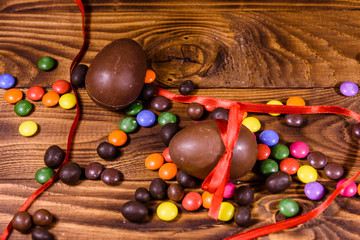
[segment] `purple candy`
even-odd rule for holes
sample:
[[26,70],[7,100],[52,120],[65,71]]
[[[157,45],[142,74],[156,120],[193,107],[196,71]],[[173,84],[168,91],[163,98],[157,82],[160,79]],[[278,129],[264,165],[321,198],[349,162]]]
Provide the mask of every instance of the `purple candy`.
[[354,82],[346,81],[347,82],[343,82],[340,87],[340,92],[345,96],[353,96],[357,94],[358,90],[358,86]]
[[232,198],[234,194],[236,187],[236,185],[230,182],[227,182],[225,188],[223,195],[223,198]]
[[303,142],[299,141],[298,141],[291,144],[289,149],[292,156],[296,158],[305,158],[309,153],[309,148],[307,144]]
[[324,195],[324,187],[318,182],[310,182],[306,184],[304,190],[306,196],[311,200],[320,200]]
[[[357,191],[357,186],[355,182],[351,182],[347,187],[341,190],[339,194],[346,197],[352,197],[356,195]],[[341,180],[337,183],[336,188],[337,188],[343,183],[346,181],[347,181],[347,179],[343,179]]]

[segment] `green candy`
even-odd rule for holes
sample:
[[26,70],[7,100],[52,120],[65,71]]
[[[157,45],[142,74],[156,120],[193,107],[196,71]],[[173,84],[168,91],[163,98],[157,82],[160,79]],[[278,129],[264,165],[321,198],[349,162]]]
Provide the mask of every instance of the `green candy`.
[[127,133],[130,133],[136,130],[138,126],[137,121],[131,117],[126,117],[121,120],[120,119],[119,126],[120,130],[121,130]]
[[284,216],[289,217],[293,217],[297,215],[299,211],[299,207],[297,203],[294,200],[286,198],[286,199],[281,200],[279,203],[279,210]]
[[271,159],[267,159],[263,161],[262,160],[260,167],[260,171],[262,175],[268,176],[272,174],[273,173],[277,172],[279,169],[278,163],[275,160]]
[[35,176],[35,180],[39,183],[43,184],[47,182],[54,174],[54,170],[48,167],[43,167],[36,172]]
[[139,102],[133,102],[132,104],[125,109],[125,113],[128,115],[132,116],[136,115],[143,109],[143,105]]
[[32,108],[32,104],[29,102],[25,100],[23,100],[19,101],[14,107],[14,110],[17,115],[21,116],[25,116],[29,114],[31,112]]
[[158,117],[158,123],[162,126],[166,125],[168,123],[176,123],[177,120],[176,115],[170,112],[165,112],[161,113]]
[[48,71],[53,69],[54,67],[55,69],[56,64],[56,60],[51,57],[47,56],[42,58],[38,61],[38,66],[41,70]]
[[277,144],[271,148],[271,156],[277,160],[282,160],[288,157],[290,153],[289,149],[286,145],[282,144]]

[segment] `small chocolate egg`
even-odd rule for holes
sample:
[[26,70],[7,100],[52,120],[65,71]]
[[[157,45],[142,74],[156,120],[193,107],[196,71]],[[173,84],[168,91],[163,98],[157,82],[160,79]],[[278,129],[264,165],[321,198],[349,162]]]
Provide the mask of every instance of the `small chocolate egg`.
[[164,199],[167,193],[167,189],[168,187],[166,182],[160,178],[156,178],[150,183],[149,190],[149,191],[153,199],[155,199],[159,200]]
[[149,202],[151,199],[151,195],[149,191],[149,190],[144,187],[138,187],[140,188],[136,189],[134,196],[136,201],[138,201],[144,203]]
[[199,187],[200,183],[200,180],[191,176],[185,172],[181,170],[180,169],[177,173],[176,178],[177,181],[182,187],[187,188],[194,188]]
[[[222,119],[210,120],[191,125],[178,132],[172,139],[169,145],[169,153],[172,160],[179,168],[190,175],[201,179],[205,179],[215,166],[223,155],[225,150],[225,147],[222,141],[218,126],[216,121],[226,121]],[[235,179],[239,178],[247,174],[253,167],[257,159],[257,145],[253,133],[245,127],[241,127],[238,139],[233,150],[233,155],[231,163],[230,178]]]
[[289,187],[291,183],[291,179],[289,174],[285,172],[281,171],[279,171],[272,174],[266,179],[266,183],[265,184],[268,191],[274,194],[283,192]]
[[162,127],[160,131],[160,136],[163,143],[167,146],[169,145],[169,143],[174,135],[179,131],[179,127],[178,124],[174,123],[168,123],[163,126]]
[[140,93],[144,84],[146,71],[146,57],[144,52],[139,44],[133,40],[129,39],[118,39],[105,46],[94,58],[86,74],[85,82],[86,90],[93,101],[100,106],[115,111],[122,109],[126,107],[136,100]]

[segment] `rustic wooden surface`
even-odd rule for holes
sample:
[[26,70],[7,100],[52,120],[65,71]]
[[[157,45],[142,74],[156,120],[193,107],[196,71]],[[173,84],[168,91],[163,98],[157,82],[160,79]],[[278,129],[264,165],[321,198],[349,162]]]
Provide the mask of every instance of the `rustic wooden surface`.
[[[156,84],[176,92],[180,81],[191,79],[198,85],[194,94],[263,104],[272,98],[285,102],[288,97],[296,95],[303,97],[309,105],[337,105],[359,112],[359,97],[344,97],[339,92],[339,85],[344,81],[360,82],[360,2],[351,0],[315,1],[302,0],[290,1],[210,1],[150,1],[84,0],[86,11],[87,51],[81,62],[89,65],[92,59],[101,48],[111,41],[120,38],[133,38],[142,45],[147,55],[148,66],[157,72]],[[264,187],[264,178],[254,173],[248,174],[236,183],[250,185],[255,191],[255,202],[251,205],[252,225],[247,228],[238,227],[234,222],[225,223],[210,219],[205,209],[189,213],[179,206],[181,213],[174,223],[162,222],[153,214],[159,201],[149,203],[152,219],[144,224],[136,224],[126,221],[120,213],[121,207],[127,200],[132,200],[135,189],[141,186],[147,187],[157,173],[145,169],[144,160],[149,153],[160,152],[165,148],[158,135],[160,127],[143,128],[130,136],[129,144],[121,148],[122,155],[112,163],[101,160],[96,153],[96,146],[107,138],[109,132],[118,128],[118,122],[125,114],[106,111],[95,105],[90,99],[84,89],[79,89],[82,111],[81,120],[76,132],[70,160],[83,166],[94,161],[98,161],[109,167],[114,167],[122,172],[124,179],[118,186],[110,187],[99,181],[82,180],[77,186],[67,186],[58,181],[39,197],[29,208],[30,214],[40,208],[46,208],[56,216],[56,222],[50,230],[59,239],[221,239],[243,231],[275,222],[278,202],[287,196],[299,201],[303,214],[319,205],[323,201],[311,201],[306,198],[303,191],[304,185],[294,176],[292,186],[284,193],[272,195]],[[41,1],[1,0],[0,5],[0,73],[12,73],[17,79],[16,87],[25,93],[30,86],[40,85],[49,89],[54,80],[63,79],[69,80],[69,66],[81,45],[81,16],[74,2],[70,0],[47,0]],[[0,231],[4,230],[16,211],[39,185],[34,179],[35,171],[44,166],[43,159],[44,152],[53,143],[65,149],[68,133],[76,110],[64,110],[59,107],[47,108],[38,102],[34,102],[35,110],[27,117],[18,117],[13,110],[13,106],[4,102],[5,89],[0,91]],[[293,128],[285,125],[284,118],[251,113],[262,121],[262,129],[275,129],[279,134],[282,142],[287,144],[298,140],[307,142],[311,151],[322,151],[328,156],[329,161],[344,164],[347,178],[360,169],[358,140],[351,136],[351,130],[354,120],[342,116],[326,115],[308,115],[302,128]],[[360,239],[360,206],[359,195],[352,198],[338,197],[322,215],[304,224],[282,232],[271,234],[259,239]],[[39,124],[40,130],[36,136],[29,138],[21,137],[16,130],[23,120],[33,120]],[[38,59],[47,55],[56,58],[60,64],[55,70],[48,72],[40,71],[36,65]],[[172,110],[181,119],[180,127],[193,123],[186,115],[184,104],[174,103]],[[326,178],[320,169],[320,180],[326,187],[326,196],[335,189],[336,182]],[[30,235],[26,235],[13,231],[9,239],[31,239]]]

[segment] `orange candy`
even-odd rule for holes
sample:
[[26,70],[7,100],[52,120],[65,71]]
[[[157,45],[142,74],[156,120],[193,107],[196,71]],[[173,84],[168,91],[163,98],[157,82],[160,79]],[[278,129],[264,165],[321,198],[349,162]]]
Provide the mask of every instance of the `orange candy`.
[[115,146],[121,146],[125,144],[127,140],[127,136],[126,133],[120,130],[115,130],[110,133],[108,139],[109,143],[113,144]]
[[155,80],[156,76],[155,72],[153,70],[149,69],[146,71],[145,83],[151,83]]
[[6,102],[13,104],[18,102],[23,98],[23,94],[21,90],[14,88],[7,90],[4,96]]
[[58,104],[60,97],[58,93],[54,92],[47,92],[42,98],[42,102],[45,106],[50,107],[52,107]]
[[162,154],[157,153],[153,153],[148,156],[145,161],[145,167],[148,169],[152,170],[156,170],[160,168],[164,163],[164,156],[163,158]]
[[202,195],[203,203],[202,201],[202,206],[207,209],[209,209],[210,208],[213,196],[214,195],[208,192],[209,191],[204,191]]
[[303,98],[296,96],[295,96],[288,98],[288,100],[286,101],[286,105],[291,106],[305,106],[305,102]]
[[162,165],[159,170],[159,175],[161,179],[166,180],[170,180],[174,178],[176,176],[177,172],[177,166],[173,163],[166,163]]
[[163,151],[162,156],[163,156],[165,161],[168,162],[172,162],[171,158],[169,154],[169,149],[167,148]]

